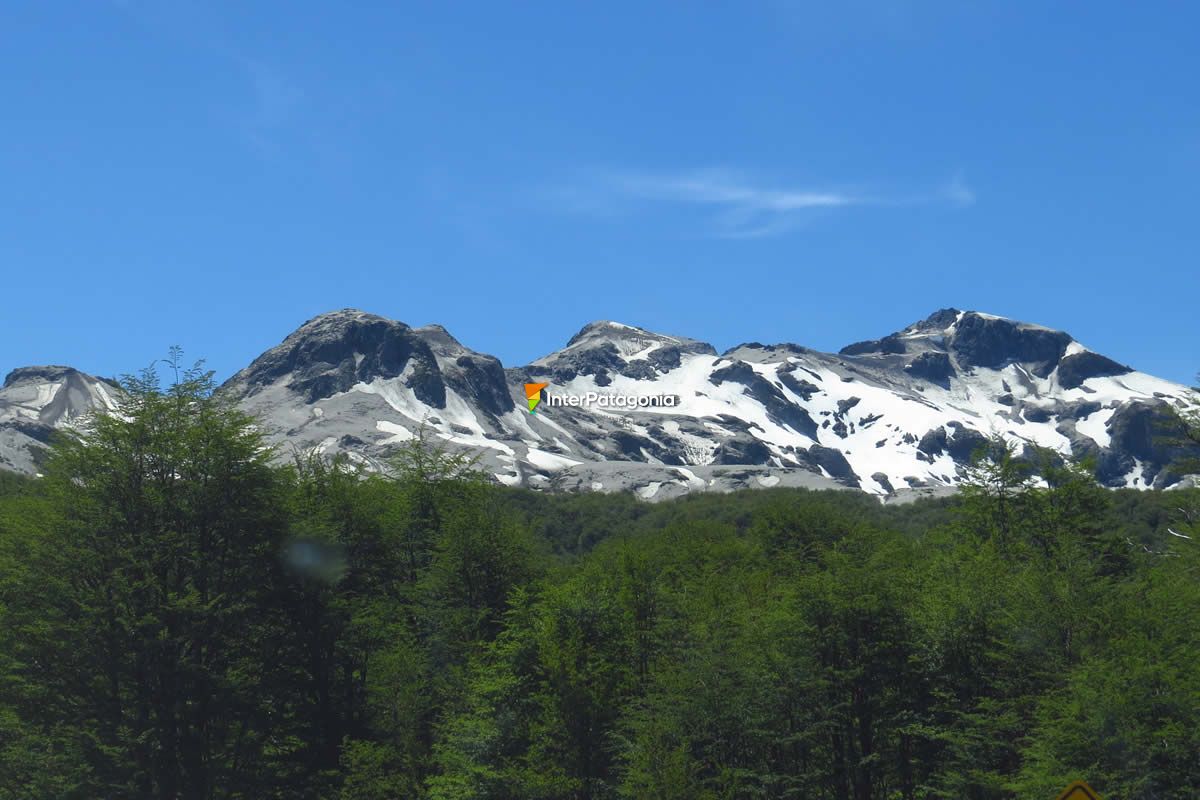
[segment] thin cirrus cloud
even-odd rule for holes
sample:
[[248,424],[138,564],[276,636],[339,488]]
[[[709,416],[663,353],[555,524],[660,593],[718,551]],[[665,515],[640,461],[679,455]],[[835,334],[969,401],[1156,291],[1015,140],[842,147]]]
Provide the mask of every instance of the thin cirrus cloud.
[[945,204],[961,208],[975,204],[975,194],[960,173],[935,192],[892,196],[840,189],[770,186],[741,171],[726,169],[700,169],[677,172],[647,172],[623,170],[595,171],[568,192],[557,192],[559,201],[567,201],[565,207],[578,212],[622,215],[659,207],[691,207],[704,211],[702,222],[704,234],[718,238],[749,239],[782,235],[801,227],[820,212],[859,207],[894,207]]

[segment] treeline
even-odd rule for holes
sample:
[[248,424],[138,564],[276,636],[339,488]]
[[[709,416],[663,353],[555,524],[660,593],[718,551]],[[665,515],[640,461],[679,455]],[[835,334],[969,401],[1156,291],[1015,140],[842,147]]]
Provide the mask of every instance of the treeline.
[[38,481],[0,477],[0,798],[316,798],[339,800],[510,798],[807,798],[837,800],[1048,798],[1076,777],[1121,800],[1200,797],[1200,553],[1183,520],[1197,493],[1113,493],[1100,489],[1081,468],[1048,466],[1049,486],[1030,482],[1025,464],[998,446],[983,454],[968,489],[955,499],[887,508],[860,494],[770,490],[647,505],[625,496],[549,494],[495,487],[459,458],[416,440],[397,454],[394,474],[383,478],[310,457],[280,467],[249,419],[214,396],[210,376],[192,370],[163,388],[153,371],[129,382],[121,413],[97,418],[82,437],[61,440]]

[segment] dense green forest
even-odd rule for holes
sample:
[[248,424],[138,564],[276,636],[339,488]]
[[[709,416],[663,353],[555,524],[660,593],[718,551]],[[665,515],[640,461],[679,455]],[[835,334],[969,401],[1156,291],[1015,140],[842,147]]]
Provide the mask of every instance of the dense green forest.
[[0,475],[0,798],[320,798],[353,800],[507,798],[805,798],[834,800],[1051,798],[1072,779],[1084,778],[1111,800],[1200,797],[1200,540],[1183,539],[1197,494],[1102,491],[1081,467],[1046,465],[1048,485],[1028,480],[1028,464],[997,444],[981,454],[968,488],[954,499],[887,507],[859,493],[768,490],[646,504],[622,495],[539,493],[490,485],[464,460],[417,440],[397,454],[392,476],[362,475],[342,463],[300,457],[283,467],[248,419],[213,395],[211,377],[191,370],[163,387],[152,371],[130,381],[122,413],[95,419],[81,437],[59,441],[39,481]]

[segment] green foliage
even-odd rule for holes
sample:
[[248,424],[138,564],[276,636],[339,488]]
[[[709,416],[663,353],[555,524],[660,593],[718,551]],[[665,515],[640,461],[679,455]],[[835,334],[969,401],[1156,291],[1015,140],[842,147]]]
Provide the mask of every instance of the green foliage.
[[1194,547],[1164,560],[1119,587],[1106,604],[1109,615],[1102,642],[1095,643],[1063,681],[1039,698],[1035,725],[1018,785],[1030,793],[1043,791],[1086,765],[1088,773],[1112,797],[1140,799],[1159,798],[1192,798],[1200,795],[1200,676],[1195,659],[1200,637],[1190,623],[1200,605],[1200,559]]
[[276,545],[286,523],[279,511],[279,483],[250,421],[212,396],[211,377],[195,369],[185,371],[164,391],[153,369],[124,382],[125,396],[117,414],[97,417],[83,439],[64,438],[46,466],[45,495],[50,506],[40,536],[25,538],[19,569],[6,571],[0,593],[6,609],[2,648],[8,656],[8,709],[57,740],[53,751],[78,753],[74,784],[65,795],[207,796],[215,786],[240,789],[251,781],[258,762],[285,760],[288,752],[272,737],[273,687],[261,685],[264,645],[280,622],[271,591]]
[[30,493],[34,488],[35,483],[33,479],[19,474],[0,471],[0,498]]
[[622,798],[795,798],[874,800],[1043,798],[1080,776],[1112,798],[1190,798],[1200,794],[1199,554],[1187,514],[1200,503],[1199,492],[1107,492],[1084,469],[994,442],[983,449],[959,497],[887,507],[859,493],[770,490],[644,504],[624,495],[538,493],[499,487],[424,432],[401,449],[386,476],[301,453],[280,467],[248,419],[215,397],[208,374],[180,368],[176,354],[168,386],[152,371],[127,381],[125,406],[57,445],[42,480],[0,479],[0,800],[49,797],[595,800]]
[[1158,437],[1160,444],[1177,451],[1184,451],[1172,466],[1174,472],[1179,475],[1200,474],[1200,459],[1194,455],[1200,448],[1200,388],[1192,392],[1192,405],[1181,408],[1166,405],[1167,416],[1158,423]]

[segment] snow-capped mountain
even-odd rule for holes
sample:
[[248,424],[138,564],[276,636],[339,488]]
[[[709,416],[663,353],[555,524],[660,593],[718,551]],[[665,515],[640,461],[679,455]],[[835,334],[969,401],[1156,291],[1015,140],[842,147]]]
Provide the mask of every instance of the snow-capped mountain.
[[93,408],[112,409],[119,391],[114,383],[85,374],[66,366],[21,367],[9,373],[0,389],[0,468],[27,473],[34,473],[54,430],[75,425]]
[[[359,311],[345,310],[315,317],[233,377],[221,388],[258,419],[270,438],[288,452],[342,453],[373,468],[384,468],[389,454],[423,427],[427,436],[478,455],[480,466],[502,483],[613,491],[630,489],[649,499],[690,491],[783,485],[852,487],[886,497],[950,489],[962,480],[963,468],[986,437],[998,433],[1019,446],[1040,445],[1070,457],[1092,456],[1105,485],[1166,488],[1182,479],[1168,468],[1184,451],[1161,426],[1165,405],[1185,407],[1197,401],[1190,388],[1135,371],[1084,347],[1064,332],[975,312],[946,309],[885,338],[852,344],[833,355],[790,344],[743,344],[719,354],[707,343],[611,322],[591,322],[559,350],[522,367],[505,370],[496,358],[468,349],[438,325],[417,328]],[[654,406],[606,406],[594,400],[602,396],[668,398]],[[528,411],[524,384],[549,384],[535,414]],[[574,405],[550,401],[569,397],[593,399]]]

